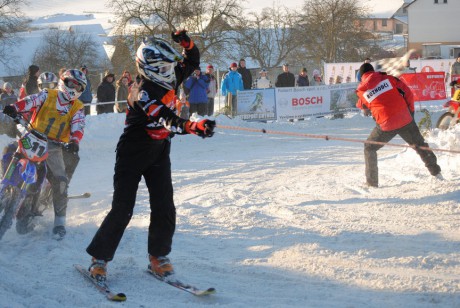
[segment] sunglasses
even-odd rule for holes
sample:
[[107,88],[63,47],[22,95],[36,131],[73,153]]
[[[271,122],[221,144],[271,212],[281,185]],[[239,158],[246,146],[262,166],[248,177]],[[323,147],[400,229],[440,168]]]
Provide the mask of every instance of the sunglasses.
[[64,81],[65,85],[69,88],[74,89],[78,92],[83,92],[84,88],[84,87],[75,80],[66,78]]

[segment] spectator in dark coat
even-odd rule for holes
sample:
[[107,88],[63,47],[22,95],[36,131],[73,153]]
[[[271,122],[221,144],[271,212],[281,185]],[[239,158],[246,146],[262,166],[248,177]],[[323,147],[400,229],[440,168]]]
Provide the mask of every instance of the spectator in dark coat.
[[296,85],[299,87],[309,86],[309,79],[307,74],[307,70],[306,68],[302,68],[297,79]]
[[283,73],[279,74],[277,77],[277,79],[275,85],[277,87],[294,87],[295,85],[295,76],[291,73],[289,71],[289,64],[285,63],[284,65],[283,63]]
[[97,99],[98,103],[114,102],[110,104],[97,104],[96,108],[97,114],[110,113],[114,112],[114,105],[116,89],[113,83],[115,79],[115,75],[107,70],[101,83],[97,89]]
[[26,78],[24,81],[19,94],[19,99],[21,99],[32,94],[38,93],[39,92],[38,83],[37,81],[40,74],[40,70],[38,66],[36,65],[30,65],[28,69],[28,73]]
[[81,95],[80,94],[79,100],[83,102],[85,106],[85,113],[86,115],[90,115],[90,105],[93,99],[91,85],[89,77],[89,71],[86,65],[83,65],[80,70],[85,74],[87,82],[85,89]]
[[0,106],[3,111],[4,106],[12,104],[16,102],[17,101],[17,97],[13,90],[11,83],[7,82],[3,84],[3,91],[0,95]]
[[237,71],[239,72],[242,77],[243,81],[243,85],[244,89],[251,89],[252,85],[252,76],[250,72],[246,67],[246,64],[245,59],[240,59]]

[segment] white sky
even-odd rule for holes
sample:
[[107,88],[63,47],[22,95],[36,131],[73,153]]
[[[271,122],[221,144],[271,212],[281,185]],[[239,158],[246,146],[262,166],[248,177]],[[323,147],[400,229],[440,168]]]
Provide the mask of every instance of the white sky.
[[[35,17],[50,15],[59,13],[76,14],[81,14],[87,12],[107,12],[108,10],[105,6],[108,1],[81,0],[77,1],[73,0],[34,0],[29,3],[25,9],[28,16]],[[303,0],[276,0],[272,1],[262,0],[249,0],[242,4],[249,10],[259,11],[265,7],[270,7],[274,5],[283,5],[290,8],[296,8],[301,7],[304,2]],[[374,13],[380,13],[399,5],[403,3],[403,0],[359,0],[371,8]]]

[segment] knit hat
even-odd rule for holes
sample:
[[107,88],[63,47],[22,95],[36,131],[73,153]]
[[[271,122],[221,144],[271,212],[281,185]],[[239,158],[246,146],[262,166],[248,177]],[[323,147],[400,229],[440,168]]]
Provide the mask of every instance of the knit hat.
[[267,70],[264,68],[263,67],[259,73],[267,73]]
[[213,65],[209,64],[207,67],[207,69],[214,69]]
[[104,78],[111,77],[115,78],[113,77],[115,77],[114,73],[112,73],[108,70],[106,71],[105,72]]
[[305,67],[301,69],[301,72],[307,72],[307,69]]
[[321,76],[321,74],[319,70],[315,69],[314,71],[313,69],[313,76]]
[[232,64],[231,62],[230,68],[239,66],[236,64],[238,63],[233,62]]
[[362,64],[359,70],[361,76],[363,76],[366,72],[373,71],[374,71],[374,67],[369,63],[366,63]]

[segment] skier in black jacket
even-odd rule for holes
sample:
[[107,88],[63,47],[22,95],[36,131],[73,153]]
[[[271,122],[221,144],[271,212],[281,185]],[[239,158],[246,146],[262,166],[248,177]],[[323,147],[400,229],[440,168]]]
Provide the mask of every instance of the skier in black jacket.
[[212,136],[216,121],[205,119],[198,122],[192,122],[178,117],[174,111],[176,91],[182,82],[199,66],[200,60],[199,51],[184,30],[172,33],[172,39],[184,48],[183,56],[171,47],[168,42],[152,37],[145,40],[137,50],[136,61],[141,80],[133,84],[128,97],[128,109],[124,131],[117,145],[112,208],[104,220],[87,249],[92,258],[90,273],[97,281],[106,281],[106,263],[112,260],[123,233],[132,216],[139,182],[143,176],[150,195],[151,216],[148,237],[149,269],[158,276],[165,277],[173,273],[173,268],[167,256],[171,250],[172,240],[175,229],[176,215],[172,187],[170,154],[171,134],[195,134],[203,138]]

